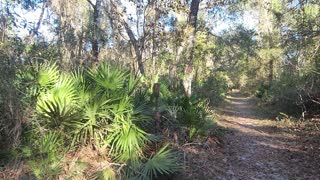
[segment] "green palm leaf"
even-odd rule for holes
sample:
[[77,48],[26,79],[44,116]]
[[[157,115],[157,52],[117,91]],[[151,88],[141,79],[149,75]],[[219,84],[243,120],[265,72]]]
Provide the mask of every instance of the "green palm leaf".
[[181,165],[178,163],[177,154],[168,149],[168,145],[167,145],[162,148],[143,165],[141,176],[140,178],[143,179],[151,179],[155,177],[157,177],[161,175],[168,175],[173,173],[181,169]]
[[78,115],[77,110],[75,105],[77,98],[73,80],[69,76],[65,75],[61,75],[58,81],[54,84],[52,88],[46,92],[42,93],[38,98],[37,105],[36,109],[41,115],[45,117],[50,127],[54,127],[56,128],[62,125],[68,125],[72,121],[78,119]]
[[47,119],[47,123],[46,125],[50,127],[55,128],[61,127],[61,125],[63,125],[70,126],[70,122],[74,121],[74,120],[78,119],[79,115],[72,106],[68,105],[65,101],[61,100],[54,99],[50,101],[47,101],[39,102],[37,108],[41,115]]
[[97,69],[93,70],[89,70],[89,73],[92,79],[100,86],[106,89],[111,90],[115,90],[122,89],[126,80],[128,76],[128,73],[117,68],[113,67],[111,67],[105,63],[102,63]]
[[56,151],[61,144],[60,140],[61,140],[59,135],[56,132],[52,131],[45,135],[40,139],[39,149],[41,153],[48,153],[48,152],[52,153]]
[[98,145],[105,135],[107,126],[108,126],[109,112],[105,109],[108,109],[106,104],[110,101],[108,100],[98,99],[94,99],[86,104],[83,108],[82,121],[80,122],[74,122],[76,126],[74,126],[74,131],[76,135],[75,137],[75,141],[79,141],[84,144],[85,144],[91,139],[93,139],[96,143]]
[[110,146],[110,152],[115,156],[117,160],[121,161],[125,161],[125,162],[129,160],[136,161],[142,154],[142,150],[145,146],[146,142],[148,142],[147,133],[129,121],[129,122],[116,123],[112,124],[111,128],[109,130],[110,134],[107,138],[107,141]]
[[131,73],[129,74],[127,80],[128,78],[127,87],[127,94],[130,95],[134,92],[140,80],[140,78],[135,78],[135,76]]
[[41,65],[40,69],[38,73],[38,84],[42,87],[44,87],[55,84],[59,78],[59,72],[58,67],[54,62],[53,64],[49,63],[44,63],[46,64]]

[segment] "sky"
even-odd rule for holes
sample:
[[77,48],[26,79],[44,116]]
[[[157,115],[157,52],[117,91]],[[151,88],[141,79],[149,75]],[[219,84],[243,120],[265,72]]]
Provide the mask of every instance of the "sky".
[[257,12],[253,11],[246,11],[244,12],[234,20],[233,21],[226,19],[222,17],[218,18],[218,20],[211,20],[212,21],[211,23],[209,18],[208,20],[207,20],[210,24],[212,28],[212,33],[215,34],[219,35],[221,34],[226,30],[237,27],[237,25],[242,25],[248,29],[255,29],[255,31],[257,26],[259,22]]
[[[223,17],[216,17],[214,18],[208,15],[206,18],[207,23],[211,28],[212,33],[218,35],[224,33],[222,32],[231,28],[236,27],[235,24],[243,24],[246,28],[250,29],[254,29],[258,23],[257,16],[254,11],[246,11],[234,21],[227,20]],[[16,23],[19,27],[14,29],[16,34],[20,37],[24,37],[28,35],[30,28],[35,26],[35,25],[39,19],[41,11],[41,8],[37,8],[34,10],[26,10],[21,7],[21,5],[17,5],[14,10],[17,12],[16,19]],[[49,28],[52,26],[47,25],[43,22],[40,27],[39,32],[41,34],[49,41],[53,41],[56,38]],[[122,0],[123,4],[126,8],[127,16],[132,15],[133,20],[137,20],[135,5],[131,2],[126,1]],[[46,10],[44,15],[44,19],[46,19],[52,15],[52,11]],[[53,23],[53,18],[49,19],[50,23]],[[3,3],[4,0],[0,0],[0,3]],[[26,29],[25,26],[27,21]],[[136,32],[138,30],[133,30]],[[165,28],[168,30],[169,28]]]
[[[15,13],[16,12],[17,12],[15,24],[16,22],[17,26],[19,27],[14,29],[15,33],[17,33],[18,36],[23,38],[29,35],[30,28],[35,26],[39,19],[41,12],[41,8],[37,8],[34,10],[26,10],[21,7],[21,5],[19,5],[14,8]],[[45,37],[50,41],[54,40],[54,36],[50,29],[50,26],[46,25],[46,22],[43,21],[40,26],[39,31],[39,33],[43,35]],[[48,10],[44,12],[43,20],[44,19],[49,19],[47,18],[50,12]],[[53,21],[52,17],[49,21]],[[26,25],[26,28],[23,27]]]

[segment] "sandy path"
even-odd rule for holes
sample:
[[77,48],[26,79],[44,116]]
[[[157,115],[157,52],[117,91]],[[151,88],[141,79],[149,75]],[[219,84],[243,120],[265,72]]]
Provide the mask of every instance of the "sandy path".
[[303,179],[310,179],[315,180],[320,179],[320,174],[312,170],[316,167],[306,167],[313,158],[305,152],[301,151],[297,143],[298,136],[276,127],[269,121],[256,116],[252,109],[255,104],[251,98],[245,97],[238,93],[234,93],[227,97],[228,103],[220,110],[222,119],[219,123],[222,127],[223,126],[230,130],[225,137],[224,141],[225,145],[224,150],[224,165],[225,173],[215,179],[256,180],[280,180]]

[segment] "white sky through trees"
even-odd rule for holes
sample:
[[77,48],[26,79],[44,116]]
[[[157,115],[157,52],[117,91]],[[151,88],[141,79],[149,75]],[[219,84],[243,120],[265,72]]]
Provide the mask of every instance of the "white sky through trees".
[[[212,33],[216,34],[220,34],[224,31],[242,24],[242,25],[248,29],[254,29],[258,23],[257,13],[256,15],[254,11],[246,11],[232,20],[219,16],[212,17],[209,15],[204,15],[207,24],[211,29]],[[22,38],[23,38],[30,34],[30,33],[35,26],[39,19],[41,12],[41,4],[36,8],[27,10],[23,8],[21,4],[17,4],[10,8],[14,13],[11,14],[15,17],[15,26],[13,29],[13,33]],[[52,41],[56,40],[53,30],[55,16],[53,12],[48,8],[46,8],[42,22],[39,29],[39,34],[43,36],[48,41]],[[137,20],[136,10],[133,2],[126,1],[122,1],[125,8],[127,17],[132,18],[133,22]],[[5,0],[0,0],[1,6],[0,8],[5,6]],[[137,33],[137,29],[133,28],[134,32]],[[170,27],[166,27],[166,31],[170,29]],[[222,15],[226,12],[221,12]],[[175,14],[170,14],[173,16]],[[3,11],[3,9],[0,10]]]

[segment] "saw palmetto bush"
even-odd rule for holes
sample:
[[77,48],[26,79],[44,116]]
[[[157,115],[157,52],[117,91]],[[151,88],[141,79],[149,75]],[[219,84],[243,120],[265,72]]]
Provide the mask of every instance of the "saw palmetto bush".
[[39,179],[45,179],[49,178],[53,179],[57,178],[61,171],[62,171],[64,158],[65,149],[62,146],[63,144],[61,136],[55,131],[51,131],[49,132],[43,132],[41,137],[33,138],[28,141],[25,145],[22,145],[20,149],[22,153],[21,153],[24,158],[27,158],[27,164],[29,169],[31,169],[33,175]]
[[213,120],[212,121],[211,115],[213,114],[209,108],[208,101],[207,101],[203,99],[194,99],[186,97],[183,97],[178,101],[181,108],[178,112],[178,119],[181,124],[185,127],[186,127],[188,135],[188,138],[191,139],[198,135],[202,135],[206,133],[205,131]]
[[[64,150],[67,153],[86,146],[90,146],[106,152],[115,162],[125,164],[125,168],[122,168],[120,172],[125,173],[127,178],[134,177],[141,179],[150,179],[164,175],[168,175],[175,172],[179,169],[179,165],[177,155],[166,147],[159,150],[154,150],[150,151],[150,146],[154,141],[154,135],[152,135],[148,124],[153,124],[152,114],[146,98],[147,94],[141,89],[139,89],[139,78],[136,78],[130,71],[124,70],[103,63],[95,69],[80,69],[71,73],[61,72],[56,64],[43,64],[35,75],[35,83],[30,93],[36,97],[36,115],[28,127],[29,134],[24,147],[34,150],[39,149],[39,147],[47,147],[47,154]],[[45,168],[52,173],[33,167],[38,157],[29,155],[30,166],[38,177],[43,177],[54,174],[58,176],[60,166],[50,167]],[[36,145],[32,143],[36,137],[47,137],[48,135],[55,136],[42,141],[43,146]],[[42,163],[53,162],[52,156],[41,157]],[[49,141],[54,144],[59,142],[59,146],[51,148]],[[156,154],[150,154],[150,152],[156,152]],[[103,174],[109,174],[101,172]]]
[[157,177],[160,175],[166,175],[172,173],[179,170],[179,167],[175,165],[177,160],[177,155],[176,153],[172,153],[170,149],[167,148],[167,146],[165,146],[162,148],[155,154],[150,158],[146,160],[146,162],[141,168],[141,172],[140,177],[143,179],[147,179],[150,177]]
[[163,119],[162,123],[165,129],[169,131],[173,134],[178,132],[180,134],[179,139],[183,141],[192,141],[199,137],[210,136],[214,135],[217,127],[216,123],[214,121],[214,112],[211,108],[210,110],[209,101],[207,98],[193,96],[189,97],[184,96],[182,92],[179,91],[179,89],[174,90],[170,90],[169,85],[166,81],[162,81],[160,88],[161,99],[160,104],[160,109]]

